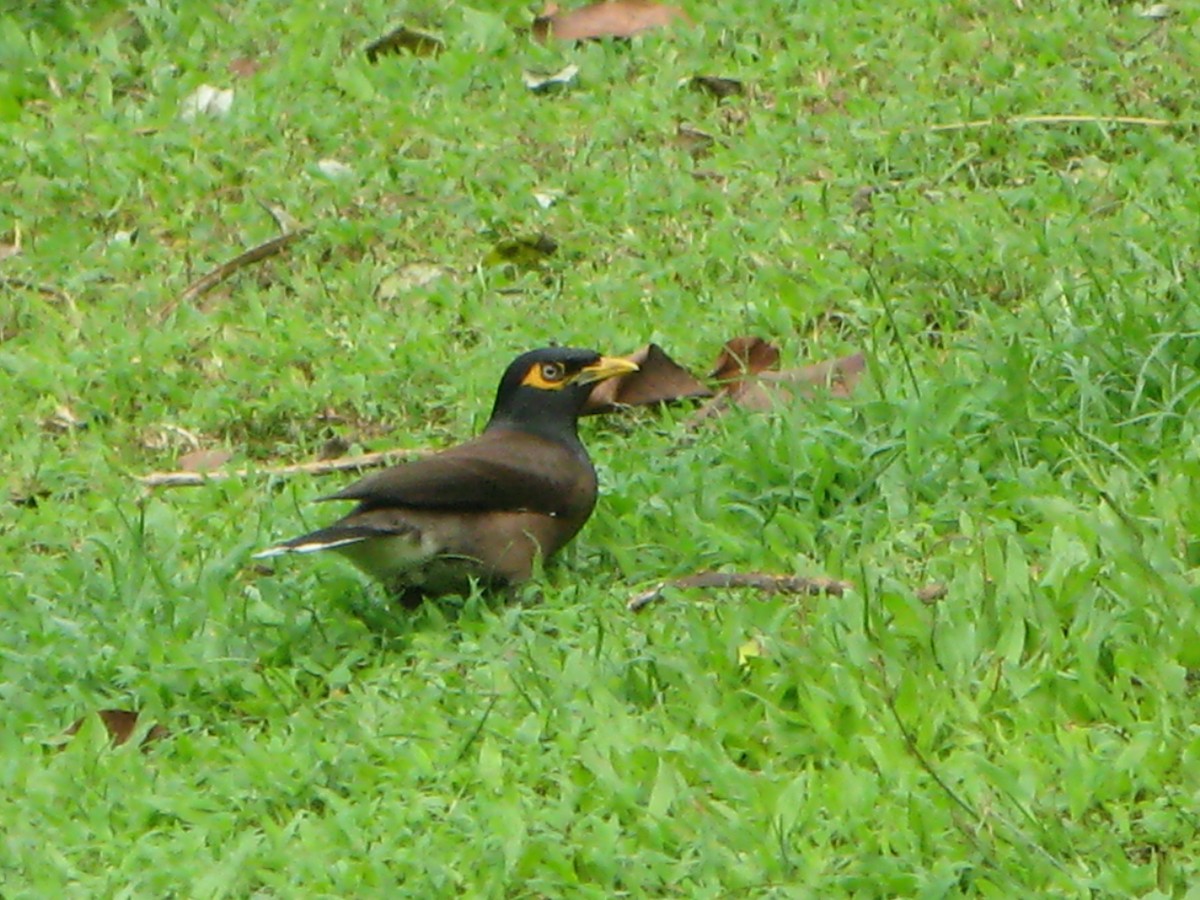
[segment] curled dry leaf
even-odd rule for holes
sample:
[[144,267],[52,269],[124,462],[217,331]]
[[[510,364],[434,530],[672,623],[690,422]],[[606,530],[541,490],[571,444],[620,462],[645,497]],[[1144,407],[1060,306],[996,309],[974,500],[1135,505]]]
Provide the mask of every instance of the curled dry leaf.
[[[101,709],[96,714],[101,720],[114,746],[118,746],[128,742],[135,732],[139,721],[138,712],[116,709]],[[147,731],[141,741],[141,747],[170,736],[170,732],[162,725],[155,723]],[[86,715],[73,723],[64,733],[64,737],[71,737],[78,733],[87,719]]]
[[687,80],[692,87],[706,92],[719,99],[740,95],[744,93],[744,86],[741,81],[730,78],[714,76],[699,75]]
[[576,78],[579,72],[579,66],[572,63],[557,72],[550,74],[541,74],[527,71],[522,73],[522,80],[526,87],[535,93],[547,93],[554,90],[568,87]]
[[918,589],[916,592],[917,599],[926,604],[933,604],[944,598],[948,592],[948,586],[943,582],[931,582]]
[[188,472],[205,472],[214,470],[225,464],[233,455],[230,451],[218,449],[195,450],[180,457],[178,461],[178,470]]
[[597,2],[577,9],[562,11],[553,2],[547,5],[542,15],[535,19],[531,31],[535,41],[544,42],[549,38],[563,41],[581,41],[607,37],[628,38],[648,30],[665,27],[678,21],[684,24],[691,24],[690,18],[679,8],[645,0],[609,0],[609,2]]
[[685,150],[694,156],[700,156],[706,153],[712,147],[716,140],[711,134],[685,123],[677,124],[676,132],[672,140],[673,144]]
[[718,356],[709,377],[714,380],[725,382],[778,367],[780,352],[776,346],[763,338],[742,336],[734,338],[726,342]]
[[374,63],[382,56],[403,53],[408,53],[418,56],[436,56],[445,49],[444,41],[434,35],[411,29],[405,26],[400,26],[369,44],[364,49],[368,62]]
[[80,418],[68,405],[60,404],[53,413],[42,420],[41,425],[43,430],[54,433],[68,433],[87,426],[86,420]]
[[326,177],[332,180],[344,179],[354,175],[354,170],[352,166],[335,159],[329,158],[319,160],[316,164],[317,170]]
[[811,396],[817,389],[826,389],[832,396],[846,397],[853,391],[865,369],[865,357],[860,353],[799,368],[781,371],[767,371],[778,365],[779,351],[768,342],[758,338],[737,338],[727,343],[718,358],[712,376],[722,383],[722,391],[690,418],[688,424],[693,427],[736,406],[756,411],[767,411],[780,402],[788,402],[796,396]]
[[583,411],[584,416],[610,412],[622,406],[646,405],[688,398],[712,396],[712,392],[686,369],[677,363],[658,345],[651,343],[625,357],[639,366],[639,370],[622,377],[601,382],[593,391]]
[[446,275],[449,271],[441,266],[427,262],[415,262],[401,266],[382,278],[376,288],[376,297],[381,300],[391,300],[428,285]]
[[484,265],[496,265],[509,264],[522,268],[533,268],[558,250],[558,244],[554,239],[543,233],[507,238],[500,241],[493,247],[484,260]]
[[230,73],[241,78],[249,78],[256,74],[260,68],[260,63],[255,59],[251,57],[239,57],[234,59],[228,64],[227,68]]

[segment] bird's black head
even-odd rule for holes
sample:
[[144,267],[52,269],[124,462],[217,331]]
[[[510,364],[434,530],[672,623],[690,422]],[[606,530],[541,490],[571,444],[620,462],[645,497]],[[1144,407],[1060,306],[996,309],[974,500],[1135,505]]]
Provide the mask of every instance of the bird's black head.
[[577,419],[594,386],[601,381],[637,370],[637,365],[624,359],[604,356],[592,350],[554,347],[530,351],[520,356],[510,364],[500,382],[488,428],[496,425],[511,427],[555,437],[574,437]]

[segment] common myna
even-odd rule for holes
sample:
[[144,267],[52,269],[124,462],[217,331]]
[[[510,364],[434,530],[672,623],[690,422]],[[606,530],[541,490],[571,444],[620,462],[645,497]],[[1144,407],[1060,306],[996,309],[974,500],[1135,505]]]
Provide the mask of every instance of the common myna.
[[593,465],[577,433],[577,418],[595,384],[637,370],[637,364],[584,349],[547,348],[526,352],[510,364],[500,382],[491,416],[481,435],[468,442],[364,478],[323,500],[353,500],[359,503],[348,515],[327,527],[273,546],[256,557],[336,549],[369,575],[383,582],[405,605],[418,605],[424,597],[468,591],[472,579],[487,585],[513,585],[530,577],[536,558],[548,559],[573,538],[593,511],[597,497],[597,480]]

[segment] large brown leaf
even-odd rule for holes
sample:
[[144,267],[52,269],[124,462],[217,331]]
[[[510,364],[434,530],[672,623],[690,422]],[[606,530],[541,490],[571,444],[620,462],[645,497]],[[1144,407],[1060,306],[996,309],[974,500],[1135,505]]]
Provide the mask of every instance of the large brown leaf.
[[640,366],[637,371],[621,377],[601,382],[593,391],[582,413],[588,415],[610,412],[620,407],[652,404],[688,398],[712,396],[712,392],[686,369],[674,361],[657,344],[651,343],[624,357]]
[[559,10],[556,3],[549,3],[542,15],[536,18],[532,27],[532,36],[541,43],[550,38],[562,41],[579,41],[607,37],[628,38],[645,31],[670,25],[677,20],[688,25],[692,21],[681,9],[647,0],[608,0],[572,10]]
[[763,411],[771,409],[781,402],[786,404],[797,396],[811,396],[817,389],[825,389],[834,397],[848,397],[860,379],[865,368],[865,358],[859,353],[798,368],[780,371],[768,371],[778,364],[779,350],[762,338],[742,338],[730,340],[720,352],[711,377],[721,382],[718,394],[689,418],[688,424],[693,427],[734,407]]
[[718,356],[709,377],[720,382],[727,382],[743,378],[779,366],[780,353],[777,347],[763,338],[742,336],[734,338],[726,342]]
[[[139,720],[139,713],[131,711],[118,709],[101,709],[96,712],[109,735],[113,745],[118,746],[127,742],[135,733]],[[142,747],[169,736],[170,732],[163,726],[156,723],[149,728],[140,742]],[[73,736],[79,732],[87,717],[82,717],[76,721],[64,732],[64,736]]]

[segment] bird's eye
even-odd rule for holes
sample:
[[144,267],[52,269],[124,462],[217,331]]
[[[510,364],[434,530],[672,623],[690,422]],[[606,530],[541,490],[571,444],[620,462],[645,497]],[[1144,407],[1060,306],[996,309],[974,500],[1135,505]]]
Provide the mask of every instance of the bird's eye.
[[551,383],[561,381],[565,374],[564,366],[560,363],[543,363],[541,367],[540,372],[542,379]]

